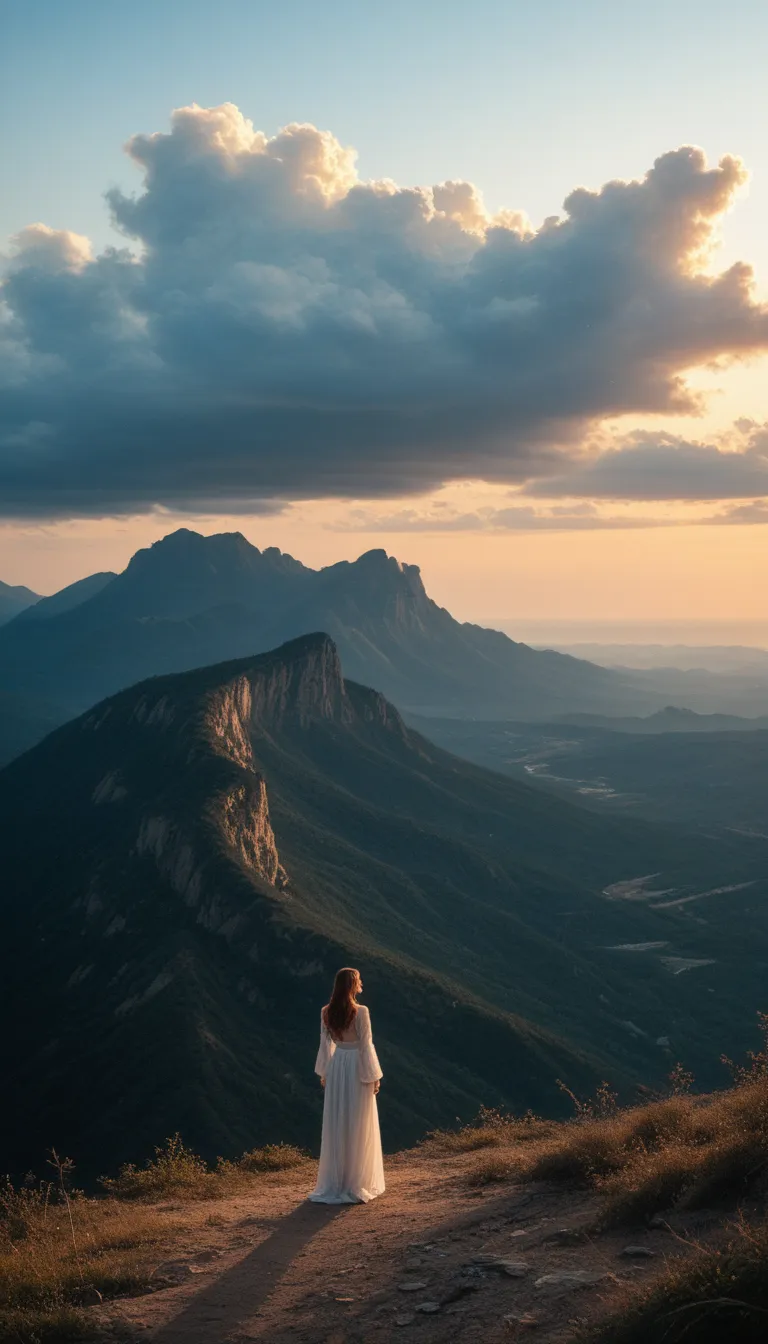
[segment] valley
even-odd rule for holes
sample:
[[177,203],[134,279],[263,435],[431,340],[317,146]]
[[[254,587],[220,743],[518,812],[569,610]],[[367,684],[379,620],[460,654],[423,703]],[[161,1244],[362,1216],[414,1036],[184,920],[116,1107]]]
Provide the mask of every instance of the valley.
[[616,720],[614,730],[604,716],[592,727],[592,716],[573,715],[570,722],[528,723],[412,717],[408,720],[446,748],[476,762],[545,788],[561,797],[570,797],[603,813],[622,814],[699,828],[709,833],[726,831],[768,839],[767,811],[768,805],[768,731],[761,721],[723,719],[728,726],[712,732],[709,717],[671,709],[644,720]]

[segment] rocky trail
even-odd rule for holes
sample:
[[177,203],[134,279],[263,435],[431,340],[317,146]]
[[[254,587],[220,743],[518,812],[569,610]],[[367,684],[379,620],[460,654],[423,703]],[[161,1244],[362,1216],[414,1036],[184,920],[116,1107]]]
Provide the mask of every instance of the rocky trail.
[[305,1200],[314,1170],[307,1168],[266,1178],[256,1193],[205,1203],[163,1206],[184,1224],[171,1258],[157,1264],[152,1293],[93,1307],[107,1339],[147,1340],[157,1344],[289,1344],[355,1344],[413,1337],[429,1344],[445,1341],[492,1343],[530,1337],[548,1344],[572,1339],[575,1326],[627,1292],[628,1286],[663,1269],[667,1255],[685,1253],[687,1243],[665,1225],[641,1232],[594,1235],[589,1229],[597,1206],[591,1198],[543,1185],[496,1185],[477,1191],[467,1186],[468,1157],[428,1158],[405,1152],[387,1161],[387,1194],[371,1205],[338,1208],[312,1205]]

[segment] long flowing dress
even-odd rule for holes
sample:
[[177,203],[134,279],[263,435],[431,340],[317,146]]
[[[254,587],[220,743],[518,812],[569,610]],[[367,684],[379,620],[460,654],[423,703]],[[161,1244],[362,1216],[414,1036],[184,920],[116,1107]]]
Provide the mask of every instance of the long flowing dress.
[[385,1184],[377,1103],[373,1084],[383,1076],[373,1043],[369,1010],[363,1005],[358,1005],[355,1020],[355,1041],[335,1041],[321,1016],[320,1042],[315,1071],[325,1082],[321,1151],[316,1189],[308,1197],[315,1202],[333,1204],[369,1202],[384,1192]]

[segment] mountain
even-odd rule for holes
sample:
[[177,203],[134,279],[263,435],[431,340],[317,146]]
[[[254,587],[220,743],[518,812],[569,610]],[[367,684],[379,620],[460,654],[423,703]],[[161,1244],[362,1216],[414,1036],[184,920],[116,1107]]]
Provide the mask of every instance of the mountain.
[[8,585],[0,581],[0,627],[23,611],[39,601],[41,596],[31,590],[21,585],[15,586]]
[[183,621],[217,607],[242,605],[250,610],[271,613],[302,578],[313,573],[291,557],[273,547],[261,552],[238,533],[205,536],[183,528],[135,554],[124,572],[79,610],[80,628],[99,629],[118,620],[145,619]]
[[124,572],[104,584],[98,575],[97,591],[72,605],[55,613],[48,604],[45,621],[17,620],[0,633],[0,690],[57,699],[74,714],[119,689],[150,675],[182,670],[268,648],[319,628],[331,633],[352,676],[379,687],[401,707],[423,713],[471,714],[495,712],[529,719],[571,711],[624,713],[652,711],[662,706],[652,688],[637,691],[628,677],[555,652],[535,651],[498,632],[458,621],[427,596],[417,566],[403,565],[380,549],[315,572],[273,547],[261,552],[238,533],[205,537],[182,528],[134,556]]
[[766,922],[763,849],[757,842],[719,840],[602,817],[449,755],[409,728],[382,695],[343,678],[337,650],[326,635],[308,635],[270,653],[144,682],[101,703],[0,771],[1,968],[4,1021],[0,1066],[13,1105],[0,1111],[0,1146],[9,1166],[23,1170],[52,1142],[91,1172],[142,1156],[176,1128],[209,1156],[279,1139],[316,1143],[321,1101],[312,1073],[320,1005],[339,964],[361,964],[385,1070],[384,1133],[390,1148],[487,1104],[555,1111],[562,1103],[557,1077],[582,1091],[608,1076],[626,1086],[666,1074],[671,1052],[707,1073],[714,1039],[733,1054],[742,1049],[762,1000]]
[[113,573],[108,571],[93,574],[71,584],[51,595],[35,601],[32,605],[25,607],[15,619],[20,623],[32,620],[44,620],[71,610],[103,590],[117,576]]
[[[135,554],[123,574],[91,576],[41,604],[40,618],[17,618],[0,630],[0,692],[60,704],[65,718],[148,676],[182,671],[266,649],[321,628],[335,639],[350,676],[378,687],[404,711],[425,715],[537,720],[578,713],[621,716],[651,714],[672,702],[698,709],[768,711],[768,680],[742,675],[721,676],[706,672],[612,670],[553,651],[532,649],[500,632],[461,622],[427,596],[417,565],[405,565],[378,549],[315,572],[274,547],[261,551],[237,533],[206,536],[183,528]],[[13,739],[32,746],[41,709],[14,724]],[[0,757],[8,751],[5,725],[0,717]]]

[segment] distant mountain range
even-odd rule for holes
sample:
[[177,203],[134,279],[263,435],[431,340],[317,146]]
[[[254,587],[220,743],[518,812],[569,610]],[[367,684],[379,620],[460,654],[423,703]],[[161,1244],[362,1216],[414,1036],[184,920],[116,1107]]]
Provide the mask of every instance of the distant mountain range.
[[[488,1103],[554,1112],[562,1102],[556,1078],[583,1092],[605,1076],[624,1086],[661,1079],[678,1057],[711,1082],[718,1050],[741,1051],[764,999],[763,970],[768,932],[764,846],[746,839],[714,839],[598,815],[451,756],[410,728],[383,695],[343,679],[335,644],[319,633],[260,656],[148,680],[99,704],[0,771],[0,975],[3,1021],[0,1068],[11,1105],[0,1108],[0,1145],[5,1169],[26,1170],[53,1143],[91,1173],[143,1155],[175,1129],[210,1156],[277,1139],[316,1143],[321,1102],[312,1072],[319,1007],[339,964],[361,964],[385,1070],[382,1110],[386,1144],[392,1148]],[[291,568],[277,557],[263,561],[288,582]]]
[[23,585],[11,586],[0,581],[0,627],[40,600],[39,595]]
[[[246,656],[317,629],[335,639],[350,676],[378,687],[403,710],[424,714],[542,719],[573,712],[616,715],[651,713],[669,703],[668,675],[657,685],[652,672],[619,672],[555,652],[534,650],[499,632],[456,620],[427,596],[417,566],[403,565],[380,549],[315,572],[274,547],[260,551],[239,534],[201,535],[183,528],[135,555],[121,575],[95,574],[30,607],[0,630],[0,693],[39,702],[29,719],[17,717],[10,736],[0,719],[0,762],[9,759],[23,737],[27,746],[36,740],[44,705],[56,704],[70,717],[106,696],[147,676],[186,670],[227,658]],[[698,708],[739,709],[754,702],[768,712],[768,681],[746,687],[739,680],[676,672],[676,702]]]

